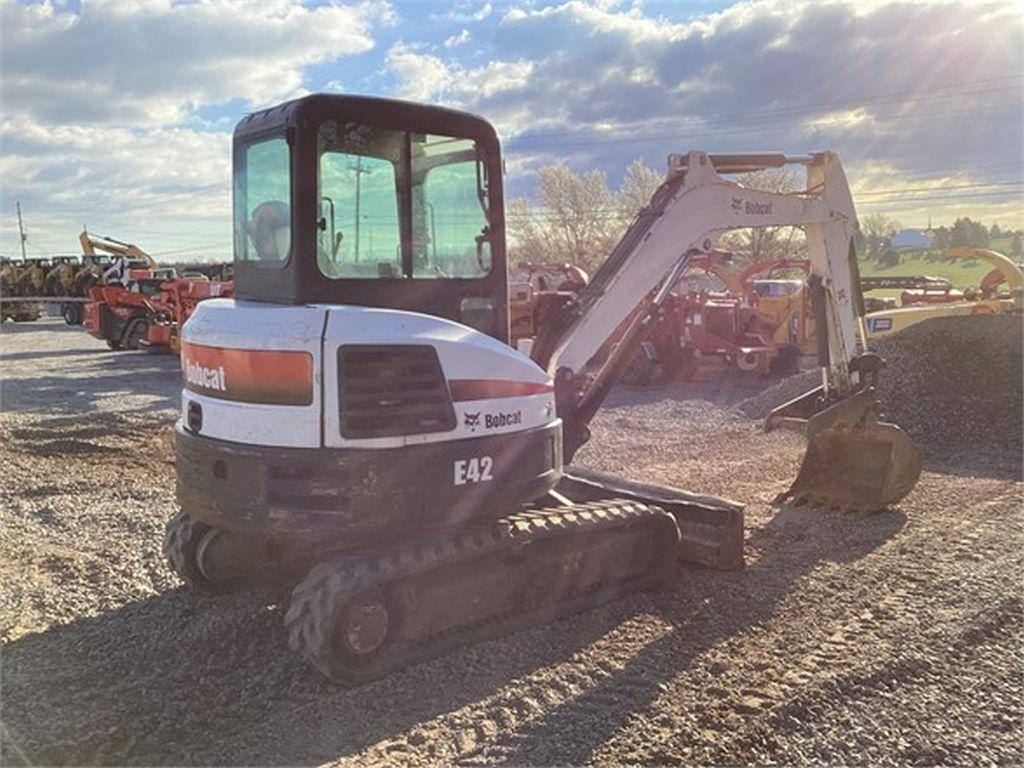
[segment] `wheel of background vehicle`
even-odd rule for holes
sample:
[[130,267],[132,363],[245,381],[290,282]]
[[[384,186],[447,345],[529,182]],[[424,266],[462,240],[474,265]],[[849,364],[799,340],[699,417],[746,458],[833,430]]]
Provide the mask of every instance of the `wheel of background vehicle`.
[[763,358],[761,353],[752,352],[748,353],[741,353],[736,356],[735,361],[736,367],[741,371],[749,373],[759,370],[762,366],[763,362]]
[[108,338],[106,340],[106,344],[110,350],[119,350],[122,348],[120,340],[116,340]]
[[137,319],[130,326],[126,335],[125,346],[127,349],[134,350],[142,349],[144,345],[140,342],[147,340],[149,328],[149,322],[145,319]]
[[771,363],[771,372],[778,374],[792,374],[798,372],[799,366],[799,348],[794,345],[787,345],[780,348],[777,355]]
[[66,324],[71,325],[75,325],[80,324],[82,320],[80,307],[76,304],[69,304],[71,303],[62,305],[62,316]]

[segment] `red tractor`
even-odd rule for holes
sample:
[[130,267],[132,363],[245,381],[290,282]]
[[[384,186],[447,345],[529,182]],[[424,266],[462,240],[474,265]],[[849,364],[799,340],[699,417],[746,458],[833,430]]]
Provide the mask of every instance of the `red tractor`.
[[154,306],[154,310],[150,319],[145,346],[152,349],[177,353],[180,349],[179,330],[194,311],[199,302],[209,298],[220,297],[231,298],[234,294],[234,281],[211,280],[203,275],[189,275],[174,278],[164,282],[161,286],[160,302]]
[[128,274],[130,288],[118,283],[96,285],[89,289],[90,302],[85,306],[84,326],[89,333],[104,340],[111,349],[147,349],[151,351],[178,352],[177,336],[179,328],[192,313],[199,302],[207,298],[233,295],[234,281],[215,281],[201,275],[177,276],[171,268],[156,269],[131,269]]
[[167,279],[175,277],[174,270],[147,268],[128,268],[126,276],[127,285],[123,283],[103,283],[91,286],[88,294],[91,301],[85,305],[83,326],[94,337],[105,340],[110,349],[141,349],[148,337],[152,317],[160,303],[161,286]]
[[548,318],[556,315],[586,287],[589,278],[586,272],[572,264],[537,264],[522,262],[511,276],[509,288],[510,320],[510,343],[518,347],[520,341],[533,339]]

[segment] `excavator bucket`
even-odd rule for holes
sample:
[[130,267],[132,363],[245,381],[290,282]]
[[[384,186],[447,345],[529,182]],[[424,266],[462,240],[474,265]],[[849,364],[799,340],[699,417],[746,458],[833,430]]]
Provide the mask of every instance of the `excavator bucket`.
[[767,419],[765,429],[788,428],[803,432],[808,437],[808,446],[796,480],[778,499],[867,513],[880,510],[899,501],[915,487],[921,471],[921,452],[899,426],[878,420],[878,402],[870,388],[859,391],[847,398],[815,412],[823,391],[818,388],[774,410]]

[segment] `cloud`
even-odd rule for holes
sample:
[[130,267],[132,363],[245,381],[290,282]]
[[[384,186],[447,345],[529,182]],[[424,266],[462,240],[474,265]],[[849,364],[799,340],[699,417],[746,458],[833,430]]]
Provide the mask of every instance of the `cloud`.
[[[453,105],[491,118],[506,141],[512,193],[529,191],[531,168],[561,160],[579,169],[602,168],[615,180],[631,159],[642,153],[657,167],[666,154],[690,149],[803,151],[830,148],[840,151],[865,212],[906,205],[923,216],[984,209],[1003,223],[1024,227],[1020,188],[1002,182],[1024,179],[1021,10],[1010,0],[955,2],[745,0],[716,13],[664,19],[637,3],[533,0],[514,7],[462,0],[421,25],[411,16],[401,21],[383,0],[86,0],[80,3],[0,0],[1,208],[6,220],[19,198],[29,216],[31,243],[60,250],[72,249],[81,223],[159,250],[218,241],[229,252],[229,133],[238,113],[304,93],[310,79],[333,91],[374,82],[379,93]],[[911,202],[925,195],[908,191],[904,201],[879,192],[945,186],[985,197]],[[400,42],[374,49],[380,28],[397,23]],[[8,252],[17,239],[9,225],[1,233]],[[375,74],[363,77],[368,60]]]
[[451,49],[459,46],[469,41],[471,36],[467,29],[463,28],[460,32],[445,39],[443,45],[447,49]]
[[84,0],[78,13],[45,2],[26,6],[10,0],[0,0],[0,21],[4,30],[4,44],[0,50],[0,97],[8,110],[53,123],[117,123],[139,125],[169,125],[184,122],[200,107],[240,98],[252,105],[271,103],[295,94],[301,88],[304,67],[371,50],[373,25],[390,23],[394,18],[388,4],[373,2],[345,5],[330,3],[311,8],[295,0],[233,0],[229,2],[177,2],[173,0]]
[[[230,255],[230,131],[240,112],[304,94],[306,69],[372,50],[374,29],[395,23],[394,13],[384,0],[361,0],[310,5],[298,0],[83,0],[76,10],[66,3],[0,1],[3,44],[0,48],[0,102],[3,106],[0,206],[6,212],[20,199],[31,223],[30,245],[64,252],[75,249],[74,236],[82,224],[154,249],[179,249],[190,244],[215,245],[214,253]],[[343,80],[334,76],[326,87],[341,91]],[[14,236],[8,227],[2,233],[8,252]]]
[[482,21],[492,14],[493,8],[490,2],[474,8],[473,4],[465,0],[455,3],[455,8],[443,14],[431,16],[435,20],[462,23],[477,22]]
[[399,42],[393,45],[388,51],[385,62],[387,69],[398,78],[398,84],[395,90],[395,95],[401,98],[423,101],[434,101],[442,99],[448,86],[454,81],[454,70],[437,56],[425,53],[416,47]]
[[397,42],[389,51],[386,58],[386,67],[399,80],[395,93],[398,97],[421,101],[444,101],[460,106],[471,103],[479,107],[486,106],[487,100],[494,95],[523,88],[530,80],[534,64],[526,61],[494,61],[480,67],[468,68],[426,52],[420,47]]
[[87,223],[91,231],[133,241],[152,251],[174,250],[191,245],[211,246],[202,250],[227,256],[230,252],[230,134],[182,127],[141,130],[108,126],[53,126],[22,116],[0,120],[0,142],[4,149],[0,162],[0,178],[7,180],[0,195],[3,211],[13,210],[15,198],[21,202],[29,223],[30,243],[57,252],[76,252],[76,233]]
[[[1008,1],[908,3],[900,2],[793,2],[789,0],[751,0],[690,21],[676,22],[644,15],[642,8],[592,4],[571,0],[562,4],[509,9],[491,31],[492,59],[486,66],[467,70],[454,61],[432,56],[434,80],[445,85],[426,94],[491,117],[514,151],[530,154],[536,163],[567,159],[583,167],[623,167],[629,156],[706,148],[722,151],[764,148],[797,151],[834,147],[852,168],[885,161],[902,174],[941,173],[944,169],[961,168],[976,178],[1019,177],[1024,169],[1021,94],[1023,56],[1020,7]],[[507,84],[489,88],[487,74],[517,73]]]

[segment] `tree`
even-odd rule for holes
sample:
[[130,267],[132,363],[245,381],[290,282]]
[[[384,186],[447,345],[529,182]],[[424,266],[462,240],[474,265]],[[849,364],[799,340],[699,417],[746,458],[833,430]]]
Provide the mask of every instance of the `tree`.
[[934,230],[933,248],[943,250],[950,248],[950,229],[944,226],[940,226]]
[[1019,260],[1024,254],[1024,246],[1022,246],[1022,236],[1020,231],[1013,233],[1010,244],[1010,256]]
[[642,158],[638,157],[626,169],[616,200],[618,211],[623,227],[628,226],[643,207],[647,205],[650,199],[662,182],[664,177],[653,169],[644,163]]
[[608,188],[604,173],[596,170],[577,175],[564,165],[550,165],[537,170],[537,178],[541,209],[536,211],[528,199],[518,198],[511,202],[508,220],[515,259],[544,262],[567,262],[591,271],[599,266],[617,242],[620,232],[619,217],[614,197]]
[[989,229],[989,233],[990,241],[1001,237],[1005,234],[997,223],[993,223]]
[[610,192],[604,173],[596,170],[578,174],[563,165],[546,166],[537,171],[537,181],[540,206],[536,207],[526,198],[520,197],[510,201],[508,209],[508,226],[513,260],[539,263],[568,262],[590,271],[596,269],[610,253],[626,229],[663,181],[663,176],[637,158],[626,169],[618,193]]
[[962,217],[955,220],[950,233],[950,247],[957,247],[963,246],[981,248],[987,248],[989,244],[989,231],[982,223],[973,221],[968,217]]
[[903,228],[900,222],[882,213],[875,213],[864,217],[860,222],[860,227],[864,240],[865,248],[868,258],[879,259],[887,250],[891,249],[892,238]]

